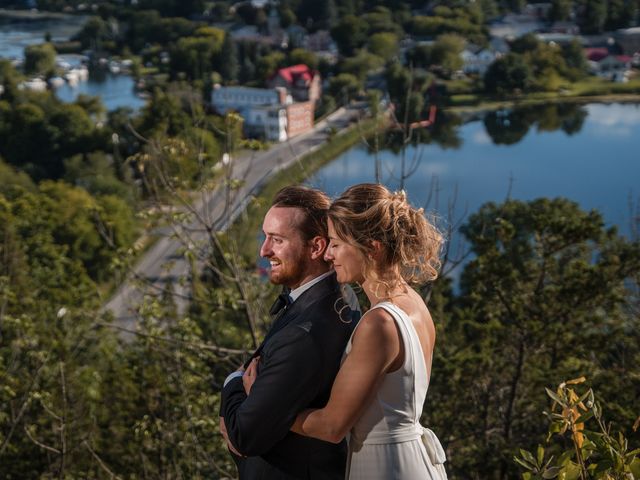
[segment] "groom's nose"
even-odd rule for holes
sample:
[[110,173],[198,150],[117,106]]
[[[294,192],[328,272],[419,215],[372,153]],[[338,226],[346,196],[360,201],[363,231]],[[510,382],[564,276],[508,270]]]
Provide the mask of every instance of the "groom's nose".
[[271,243],[267,237],[263,242],[260,249],[260,256],[266,258],[272,255]]

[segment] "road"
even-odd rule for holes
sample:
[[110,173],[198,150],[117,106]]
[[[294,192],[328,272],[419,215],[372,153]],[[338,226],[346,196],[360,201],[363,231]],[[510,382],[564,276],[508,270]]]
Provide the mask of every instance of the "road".
[[225,230],[244,209],[253,194],[258,192],[267,180],[279,171],[290,166],[302,156],[316,149],[326,141],[328,129],[342,130],[361,113],[357,107],[339,109],[316,125],[313,130],[281,144],[275,145],[266,151],[249,153],[231,160],[231,179],[242,180],[240,188],[231,197],[223,186],[208,192],[204,192],[200,200],[194,204],[195,221],[192,217],[186,224],[174,227],[173,235],[166,233],[140,258],[126,279],[103,307],[103,311],[109,311],[113,314],[116,324],[124,330],[134,330],[137,317],[137,311],[145,296],[160,296],[169,284],[173,289],[175,302],[179,313],[183,313],[188,305],[189,292],[187,282],[179,283],[179,279],[189,275],[190,265],[181,253],[185,240],[195,245],[205,242],[207,233],[202,227],[203,223],[214,226],[216,231]]

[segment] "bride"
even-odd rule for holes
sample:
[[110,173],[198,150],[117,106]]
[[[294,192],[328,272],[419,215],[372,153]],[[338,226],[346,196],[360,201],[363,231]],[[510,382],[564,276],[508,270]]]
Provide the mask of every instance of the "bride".
[[[349,433],[349,456],[346,475],[348,480],[431,479],[446,479],[444,451],[434,433],[419,424],[431,373],[432,357],[436,335],[433,321],[423,299],[409,284],[436,279],[442,236],[425,218],[422,209],[414,209],[407,201],[404,192],[392,193],[383,186],[376,184],[360,184],[349,188],[332,204],[328,213],[329,245],[324,257],[332,262],[340,283],[360,283],[372,306],[358,324],[346,348],[343,363],[334,383],[328,403],[324,408],[305,411],[299,414],[291,430],[299,434],[337,443]],[[245,372],[245,389],[249,391],[257,373],[257,365],[254,361]]]

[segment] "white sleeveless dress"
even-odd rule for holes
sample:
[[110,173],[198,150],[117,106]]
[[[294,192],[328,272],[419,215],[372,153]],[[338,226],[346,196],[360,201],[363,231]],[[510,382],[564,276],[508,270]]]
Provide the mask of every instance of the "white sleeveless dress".
[[[438,439],[432,431],[421,426],[419,421],[427,393],[429,378],[421,346],[415,328],[405,312],[390,302],[381,302],[372,308],[382,308],[391,314],[399,327],[404,345],[405,359],[401,368],[386,375],[375,397],[352,429],[349,438],[349,453],[346,476],[347,480],[445,480],[447,476],[443,465],[446,460],[444,451]],[[350,338],[345,351],[345,356],[349,354],[352,345]]]

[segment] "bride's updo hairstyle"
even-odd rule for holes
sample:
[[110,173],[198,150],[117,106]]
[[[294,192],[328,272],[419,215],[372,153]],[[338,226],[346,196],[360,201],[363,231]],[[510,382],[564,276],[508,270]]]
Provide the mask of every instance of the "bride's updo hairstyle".
[[[440,266],[439,254],[443,243],[443,237],[436,227],[426,219],[422,208],[416,209],[409,204],[404,191],[392,193],[383,185],[366,183],[352,186],[333,202],[327,215],[334,225],[337,236],[360,250],[365,260],[365,275],[373,275],[390,290],[400,278],[389,278],[383,273],[389,270],[399,273],[404,280],[413,285],[435,280]],[[378,241],[383,250],[376,265],[371,259],[374,241]]]

